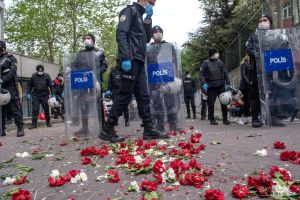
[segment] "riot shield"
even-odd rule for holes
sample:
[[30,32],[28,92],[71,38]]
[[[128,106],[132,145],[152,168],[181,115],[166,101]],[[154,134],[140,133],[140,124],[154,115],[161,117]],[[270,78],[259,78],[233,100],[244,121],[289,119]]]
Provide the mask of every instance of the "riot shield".
[[162,43],[160,44],[152,44],[148,45],[147,50],[147,66],[148,88],[150,97],[151,111],[153,121],[157,129],[161,131],[165,131],[165,125],[168,124],[167,130],[174,131],[179,131],[182,127],[182,116],[180,107],[180,97],[182,86],[180,56],[175,47],[172,43]]
[[96,137],[99,135],[101,126],[101,97],[100,80],[98,80],[95,67],[95,56],[93,51],[87,52],[82,51],[75,55],[70,55],[65,57],[64,62],[65,91],[65,97],[64,95],[65,105],[65,132],[68,137],[78,136],[91,137]]
[[256,50],[256,59],[258,78],[260,92],[261,110],[263,119],[269,126],[283,126],[290,123],[297,123],[297,118],[299,106],[299,85],[300,87],[299,78],[299,59],[300,55],[299,50],[299,40],[297,39],[296,30],[288,29],[277,29],[273,30],[259,30],[258,32],[259,50]]

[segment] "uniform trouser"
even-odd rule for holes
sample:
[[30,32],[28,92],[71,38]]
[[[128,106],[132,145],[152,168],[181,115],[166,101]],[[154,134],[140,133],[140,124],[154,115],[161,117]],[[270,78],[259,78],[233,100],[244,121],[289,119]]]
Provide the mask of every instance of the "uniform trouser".
[[45,114],[46,122],[49,123],[50,121],[50,117],[48,101],[49,97],[48,95],[46,96],[32,96],[32,124],[37,124],[38,116],[39,112],[39,108],[41,104]]
[[193,114],[197,114],[196,113],[195,101],[194,94],[190,95],[186,95],[185,94],[184,99],[186,106],[186,108],[188,116],[190,116],[190,103],[192,108]]
[[250,94],[249,96],[250,92],[249,89],[240,89],[243,95],[243,101],[244,103],[241,110],[241,114],[245,117],[251,116],[250,115],[250,103],[249,105]]
[[258,83],[257,82],[250,85],[249,96],[250,96],[249,100],[251,115],[252,119],[258,119],[259,116],[261,112],[260,97],[258,85]]
[[[210,120],[214,120],[214,108],[216,99],[221,93],[225,92],[225,87],[223,86],[219,86],[217,87],[209,87],[207,92],[208,98],[208,119]],[[221,108],[222,112],[223,120],[227,120],[228,111],[227,110],[227,106],[221,104]]]
[[205,100],[201,99],[201,117],[204,117],[205,118],[207,114],[207,100]]
[[159,95],[151,96],[152,104],[152,109],[151,107],[153,121],[154,121],[157,127],[163,129],[164,125],[164,121],[165,113],[167,113],[167,121],[171,126],[174,125],[174,127],[177,123],[177,111],[178,111],[176,103],[176,95],[172,94],[166,94],[162,97]]
[[[128,105],[123,112],[123,115],[126,122],[129,121],[129,110]],[[114,102],[117,95],[117,92],[113,94],[113,98],[112,101]]]
[[142,61],[134,60],[132,62],[132,67],[129,72],[125,72],[121,69],[121,75],[119,92],[116,97],[115,101],[114,101],[110,111],[108,122],[110,124],[115,124],[120,116],[121,116],[123,111],[127,108],[132,98],[132,94],[134,94],[137,102],[138,113],[143,122],[144,125],[151,123],[150,99],[148,92],[147,83],[147,77],[145,71],[144,63]]
[[21,103],[18,97],[14,97],[16,98],[11,99],[11,101],[7,104],[4,106],[2,106],[2,128],[5,129],[6,119],[6,112],[8,108],[10,110],[13,117],[16,125],[19,128],[17,129],[22,129],[23,127],[23,121],[22,110]]

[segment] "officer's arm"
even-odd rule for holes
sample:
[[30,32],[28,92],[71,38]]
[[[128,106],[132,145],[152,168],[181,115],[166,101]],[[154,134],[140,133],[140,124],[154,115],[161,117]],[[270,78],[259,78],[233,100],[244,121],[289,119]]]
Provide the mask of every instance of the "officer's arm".
[[118,44],[119,54],[119,58],[122,60],[126,60],[131,59],[130,52],[129,41],[128,41],[131,24],[131,8],[124,8],[126,9],[122,10],[119,16],[119,21],[116,32],[116,39]]
[[10,62],[10,68],[8,72],[6,74],[2,75],[2,79],[3,83],[4,84],[11,81],[11,80],[15,80],[17,73],[17,64],[16,66],[17,60],[13,57],[11,57],[9,58]]
[[199,79],[201,83],[201,85],[205,84],[206,82],[205,76],[206,74],[207,63],[205,62],[203,62],[203,63],[200,70],[199,75]]
[[27,94],[31,94],[31,93],[33,89],[33,75],[32,75],[29,81],[29,86],[28,87]]
[[102,74],[106,71],[108,67],[106,58],[105,57],[104,52],[102,55],[102,59],[100,61],[100,73]]
[[193,89],[194,93],[197,92],[197,88],[194,80],[192,80],[193,85]]
[[54,96],[54,92],[53,85],[51,79],[49,75],[47,75],[47,81],[46,79],[47,83],[47,84],[50,90],[52,96],[53,94]]
[[246,50],[250,57],[251,56],[252,58],[255,57],[255,51],[254,38],[255,36],[254,35],[250,35],[250,36],[247,42],[246,43]]
[[152,19],[144,19],[144,27],[146,31],[146,40],[148,44],[151,40],[152,36],[151,32],[152,34]]

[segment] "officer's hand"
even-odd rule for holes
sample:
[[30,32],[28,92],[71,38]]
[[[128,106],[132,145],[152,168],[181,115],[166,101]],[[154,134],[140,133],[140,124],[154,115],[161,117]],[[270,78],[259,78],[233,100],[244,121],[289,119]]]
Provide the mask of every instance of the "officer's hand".
[[232,90],[232,86],[230,85],[226,85],[225,88],[226,91],[231,91]]
[[27,94],[27,99],[30,100],[31,99],[31,95],[29,94]]
[[124,72],[129,72],[131,69],[131,61],[129,60],[123,60],[122,63],[122,70],[126,71]]
[[152,5],[148,4],[147,3],[146,10],[146,19],[151,19],[151,18],[153,14],[153,9]]
[[108,89],[105,93],[106,98],[107,97],[112,96],[112,92],[109,90]]
[[205,82],[205,85],[204,83],[202,87],[204,91],[207,91],[208,90],[208,86]]

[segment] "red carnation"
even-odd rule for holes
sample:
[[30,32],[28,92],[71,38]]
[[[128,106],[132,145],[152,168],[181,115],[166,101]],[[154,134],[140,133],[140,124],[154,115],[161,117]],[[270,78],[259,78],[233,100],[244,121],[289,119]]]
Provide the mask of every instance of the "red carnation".
[[192,143],[200,143],[201,135],[202,137],[201,133],[195,133],[197,134],[192,134],[190,140]]
[[49,177],[48,180],[49,185],[52,187],[58,187],[63,185],[67,182],[66,181],[63,177],[59,177],[59,178],[57,181],[55,178],[51,177]]
[[182,129],[180,132],[180,134],[186,134],[186,131]]
[[272,190],[272,180],[267,179],[263,173],[260,173],[259,177],[253,177],[249,176],[248,178],[247,185],[248,188],[253,188],[253,189],[259,196],[263,196],[271,194]]
[[27,176],[22,176],[24,177],[17,177],[17,179],[12,183],[15,185],[21,185],[26,182]]
[[278,172],[279,173],[284,181],[291,181],[291,176],[290,172],[289,172],[286,170],[282,168],[276,167],[278,166],[274,166],[270,169],[269,174],[272,178],[275,178],[275,176]]
[[276,141],[274,144],[274,148],[277,149],[285,149],[286,147],[284,143],[279,141]]
[[237,184],[233,187],[232,192],[233,197],[240,199],[246,198],[250,193],[249,189],[245,186],[243,185]]
[[296,194],[300,194],[300,186],[298,185],[291,185],[289,189],[290,189],[290,191]]
[[213,174],[212,170],[211,170],[207,168],[206,168],[203,170],[203,174],[207,177],[214,175]]
[[296,164],[300,164],[300,152],[290,151],[285,151],[281,152],[280,156],[281,160],[286,161],[290,161],[292,163],[298,165]]
[[92,163],[92,160],[90,158],[86,157],[85,157],[83,158],[82,159],[82,164],[84,165],[88,165]]
[[208,200],[225,200],[224,194],[219,190],[213,189],[208,189],[210,190],[206,190],[205,193],[205,199]]
[[12,200],[29,200],[31,199],[31,195],[29,191],[28,190],[24,190],[20,189],[18,191],[13,193],[12,196]]
[[158,185],[154,182],[150,180],[143,180],[141,184],[141,189],[146,191],[153,192],[151,191],[156,191]]
[[111,183],[116,183],[120,181],[120,179],[117,171],[112,170],[108,170],[106,174],[108,178],[108,181]]
[[161,160],[157,160],[154,165],[152,169],[153,172],[155,173],[159,173],[160,174],[164,172],[163,163]]

